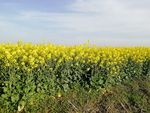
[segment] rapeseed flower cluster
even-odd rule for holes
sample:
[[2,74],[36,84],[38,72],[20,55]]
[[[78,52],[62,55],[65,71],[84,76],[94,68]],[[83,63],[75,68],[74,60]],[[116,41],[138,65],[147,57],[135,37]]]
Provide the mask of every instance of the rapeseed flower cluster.
[[58,66],[62,64],[60,63],[66,62],[70,62],[70,61],[83,63],[88,64],[97,64],[97,66],[104,68],[111,74],[109,75],[114,75],[119,73],[122,66],[128,63],[128,60],[131,59],[136,63],[141,65],[148,59],[150,59],[150,48],[146,47],[100,47],[84,45],[68,46],[61,45],[47,44],[41,44],[21,43],[20,42],[17,44],[1,44],[0,47],[0,59],[1,65],[3,68],[12,67],[16,68],[18,70],[22,69],[23,70],[30,72],[35,68],[36,68],[40,65],[47,65],[47,62],[52,60],[55,61]]

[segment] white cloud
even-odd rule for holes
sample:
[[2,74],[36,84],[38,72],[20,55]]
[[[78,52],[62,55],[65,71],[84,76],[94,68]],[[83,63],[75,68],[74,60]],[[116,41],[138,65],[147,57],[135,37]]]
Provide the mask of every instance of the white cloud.
[[150,20],[149,22],[150,16],[150,10],[140,9],[135,10],[127,8],[126,3],[125,5],[121,2],[116,1],[118,0],[107,0],[103,1],[99,0],[77,0],[76,2],[72,4],[68,7],[70,10],[76,11],[78,12],[70,13],[45,13],[37,11],[29,12],[22,12],[20,16],[21,17],[16,17],[22,20],[38,22],[44,23],[44,21],[47,25],[55,27],[53,25],[54,23],[56,28],[62,28],[62,31],[66,31],[73,32],[96,33],[100,33],[104,32],[111,33],[138,33],[134,35],[138,35],[139,31],[142,34],[149,34],[150,24]]

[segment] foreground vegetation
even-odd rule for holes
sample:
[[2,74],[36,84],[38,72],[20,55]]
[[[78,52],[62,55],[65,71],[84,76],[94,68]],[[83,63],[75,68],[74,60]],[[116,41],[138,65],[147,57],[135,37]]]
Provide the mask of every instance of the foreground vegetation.
[[149,113],[150,111],[150,52],[150,48],[146,47],[134,47],[130,48],[124,47],[123,48],[119,47],[118,48],[106,47],[101,48],[94,46],[85,45],[71,46],[67,47],[62,45],[58,46],[51,44],[40,45],[17,43],[19,44],[1,44],[0,47],[0,112],[5,113],[23,112],[28,113]]

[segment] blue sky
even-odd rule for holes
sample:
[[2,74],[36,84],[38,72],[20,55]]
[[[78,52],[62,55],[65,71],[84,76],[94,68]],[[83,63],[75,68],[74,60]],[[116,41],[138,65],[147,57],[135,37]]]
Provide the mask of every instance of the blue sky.
[[143,46],[150,46],[150,1],[148,0],[87,0],[29,0],[0,0],[0,42],[16,42],[19,40],[26,42],[41,43],[45,43],[50,42],[58,44],[70,44],[68,45],[83,43],[87,42],[88,39],[91,43],[104,46],[127,46],[125,45],[136,46],[138,45]]

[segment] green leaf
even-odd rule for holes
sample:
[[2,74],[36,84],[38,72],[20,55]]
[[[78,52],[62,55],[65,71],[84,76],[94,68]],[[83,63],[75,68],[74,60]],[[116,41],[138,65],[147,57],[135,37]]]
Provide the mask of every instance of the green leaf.
[[12,96],[11,99],[12,102],[17,102],[19,100],[19,96],[20,95],[16,94]]

